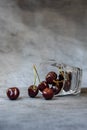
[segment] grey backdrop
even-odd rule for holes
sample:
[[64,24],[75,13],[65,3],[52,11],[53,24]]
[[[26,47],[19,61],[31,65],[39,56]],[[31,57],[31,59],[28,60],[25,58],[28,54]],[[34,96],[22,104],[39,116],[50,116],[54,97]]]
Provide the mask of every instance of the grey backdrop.
[[33,73],[32,66],[33,64],[43,62],[41,61],[55,60],[58,62],[63,62],[72,65],[80,67],[83,69],[82,87],[87,87],[87,53],[87,1],[85,0],[59,0],[53,0],[55,1],[47,0],[4,0],[0,0],[0,86],[3,87],[13,86],[26,87],[30,84],[32,83],[33,77]]

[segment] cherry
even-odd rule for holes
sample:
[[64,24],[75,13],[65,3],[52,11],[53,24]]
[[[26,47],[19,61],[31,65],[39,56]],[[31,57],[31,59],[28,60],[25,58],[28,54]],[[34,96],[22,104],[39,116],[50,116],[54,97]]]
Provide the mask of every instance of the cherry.
[[59,77],[59,81],[64,80],[64,72],[62,72],[64,71],[60,72]]
[[43,97],[47,100],[49,100],[53,98],[54,94],[53,90],[50,88],[45,88],[42,93]]
[[32,86],[29,86],[28,91],[28,95],[33,98],[38,94],[38,87],[34,85],[30,85]]
[[49,86],[47,82],[46,81],[42,81],[38,86],[38,89],[42,92],[45,88],[49,88]]
[[71,81],[70,80],[66,80],[64,84],[64,87],[63,88],[66,92],[70,90],[71,85]]
[[54,86],[52,86],[51,89],[53,90],[54,94],[54,95],[58,94],[61,90],[62,87],[58,85]]
[[46,80],[48,84],[52,84],[54,79],[55,81],[57,78],[57,74],[53,71],[49,72],[46,76]]
[[72,80],[72,73],[70,72],[68,72],[68,76],[69,80]]
[[37,72],[36,66],[34,65],[33,64],[34,76],[34,84],[29,86],[28,89],[28,95],[33,98],[37,96],[35,95],[37,95],[39,91],[37,86],[36,85],[36,77],[38,76],[39,83],[40,81],[39,76]]
[[57,80],[53,80],[54,85],[53,83],[51,89],[53,89],[54,93],[54,95],[58,94],[61,90],[63,86],[63,81],[61,80],[60,82],[59,79],[55,79]]
[[64,88],[63,88],[66,92],[70,90],[72,77],[72,73],[70,72],[66,72],[66,79],[64,84]]
[[63,87],[63,81],[61,82],[59,82],[59,86],[62,87]]
[[12,100],[16,100],[19,96],[20,92],[18,88],[16,87],[11,87],[10,89],[9,87],[6,93],[9,99]]

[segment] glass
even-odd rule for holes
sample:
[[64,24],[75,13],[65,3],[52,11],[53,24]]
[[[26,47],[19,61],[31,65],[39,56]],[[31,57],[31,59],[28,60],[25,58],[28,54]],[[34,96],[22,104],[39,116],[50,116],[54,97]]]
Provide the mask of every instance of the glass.
[[[37,69],[40,79],[40,81],[42,81],[46,80],[46,75],[50,72],[55,72],[57,74],[57,78],[58,79],[54,80],[53,81],[55,85],[51,84],[49,86],[51,87],[56,86],[58,86],[56,87],[61,86],[61,82],[62,84],[62,86],[60,91],[56,94],[54,95],[56,96],[71,95],[76,95],[80,93],[81,89],[82,72],[82,69],[78,67],[67,65],[68,64],[54,62],[54,61],[52,62],[48,61],[50,62],[46,62],[40,63],[39,67],[37,64]],[[61,76],[63,76],[63,79],[61,79]]]

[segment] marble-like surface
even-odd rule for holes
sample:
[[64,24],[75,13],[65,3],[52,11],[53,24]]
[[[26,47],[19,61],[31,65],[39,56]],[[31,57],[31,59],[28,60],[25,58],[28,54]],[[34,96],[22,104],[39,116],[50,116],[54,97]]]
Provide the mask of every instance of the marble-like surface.
[[[31,10],[19,7],[18,2],[17,0],[0,0],[0,86],[2,87],[15,86],[22,87],[26,87],[33,82],[33,73],[32,66],[33,64],[43,62],[41,61],[55,60],[58,62],[63,62],[72,65],[80,67],[83,69],[82,87],[87,87],[87,82],[86,78],[87,72],[87,63],[86,59],[87,55],[86,49],[87,51],[87,4],[86,0],[82,1],[83,0],[72,0],[74,1],[68,0],[66,1],[62,0],[57,4],[59,4],[57,8],[54,8],[54,6],[49,7],[49,6],[45,7],[41,9],[32,10],[32,6],[31,5]],[[46,5],[49,5],[49,1],[48,4]]]
[[41,96],[43,95],[39,95],[35,98],[30,98],[27,93],[27,88],[20,88],[20,92],[21,92],[20,96],[18,100],[14,101],[9,100],[6,95],[6,90],[5,88],[1,88],[0,91],[0,130],[45,130],[76,130],[86,130],[87,128],[87,93],[79,96],[58,97],[55,97],[51,100],[46,100]]

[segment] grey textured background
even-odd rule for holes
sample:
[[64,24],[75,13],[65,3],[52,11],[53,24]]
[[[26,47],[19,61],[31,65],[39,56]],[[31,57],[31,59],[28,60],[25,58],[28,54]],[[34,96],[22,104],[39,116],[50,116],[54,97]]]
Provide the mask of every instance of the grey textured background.
[[[78,96],[56,97],[49,101],[44,100],[40,93],[36,98],[29,98],[27,91],[27,87],[33,82],[33,74],[32,65],[35,64],[39,65],[42,61],[55,60],[58,62],[63,62],[72,65],[80,67],[83,69],[82,87],[87,87],[87,63],[86,59],[87,55],[86,49],[87,50],[87,0],[0,0],[0,130],[87,130],[87,94]],[[20,95],[19,99],[15,101],[11,101],[7,98],[6,93],[6,88],[10,87],[13,86],[18,86],[20,89]]]
[[32,65],[36,63],[40,64],[38,63],[45,61],[51,60],[55,60],[58,62],[63,62],[72,65],[80,67],[83,69],[82,87],[87,87],[87,63],[86,59],[87,55],[86,49],[87,51],[87,1],[85,0],[72,0],[74,1],[68,0],[60,0],[62,1],[56,0],[52,1],[52,0],[6,0],[0,0],[0,86],[3,87],[13,86],[26,87],[30,84],[32,83],[33,78],[33,74]]

